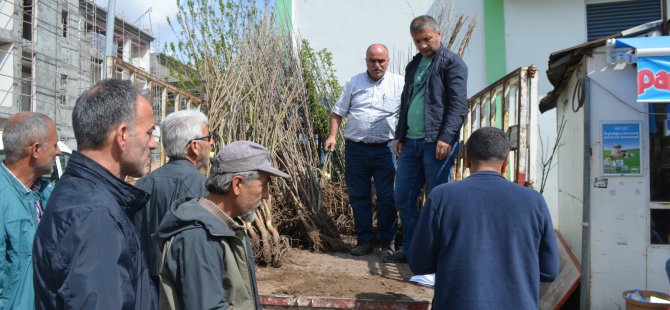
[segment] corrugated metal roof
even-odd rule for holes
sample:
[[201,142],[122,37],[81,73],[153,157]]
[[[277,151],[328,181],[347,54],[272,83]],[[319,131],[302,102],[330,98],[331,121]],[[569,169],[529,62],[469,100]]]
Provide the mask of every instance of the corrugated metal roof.
[[661,29],[662,24],[660,20],[642,25],[611,35],[594,40],[562,50],[550,54],[548,63],[547,76],[554,89],[541,99],[539,107],[541,114],[556,107],[556,101],[563,90],[567,85],[569,78],[582,60],[584,56],[589,55],[594,48],[604,45],[609,38],[632,37],[639,36],[643,34]]

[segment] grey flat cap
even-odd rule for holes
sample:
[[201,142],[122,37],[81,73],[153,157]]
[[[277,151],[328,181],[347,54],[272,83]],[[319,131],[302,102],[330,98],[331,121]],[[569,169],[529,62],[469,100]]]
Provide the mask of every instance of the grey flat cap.
[[229,144],[222,148],[211,161],[211,173],[218,174],[244,172],[257,170],[266,172],[273,175],[289,179],[289,175],[272,166],[269,154],[266,148],[256,143],[248,141],[237,141]]

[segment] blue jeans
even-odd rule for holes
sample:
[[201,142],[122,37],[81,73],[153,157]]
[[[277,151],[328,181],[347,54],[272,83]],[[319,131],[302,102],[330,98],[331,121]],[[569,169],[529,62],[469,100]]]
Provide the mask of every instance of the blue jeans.
[[377,223],[378,237],[381,242],[389,242],[394,240],[397,229],[397,218],[393,192],[396,159],[392,149],[392,142],[369,145],[362,143],[345,140],[345,179],[349,196],[349,202],[353,210],[356,232],[359,242],[371,242],[377,239],[377,233],[373,230],[371,186],[373,179],[375,185],[377,200]]
[[399,212],[403,230],[402,247],[405,252],[408,252],[410,243],[417,223],[420,215],[420,207],[417,201],[422,189],[425,183],[428,194],[436,185],[449,182],[451,179],[452,169],[457,152],[458,154],[459,143],[454,144],[448,157],[442,160],[437,160],[435,156],[436,152],[436,142],[427,142],[422,139],[405,139],[398,161],[398,167],[396,175],[395,192],[395,198],[396,206]]

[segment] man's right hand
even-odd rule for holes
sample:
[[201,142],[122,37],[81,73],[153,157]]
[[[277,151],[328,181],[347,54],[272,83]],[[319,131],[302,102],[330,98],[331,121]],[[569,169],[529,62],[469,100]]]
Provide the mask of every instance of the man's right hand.
[[324,151],[330,151],[330,152],[334,151],[335,146],[336,142],[336,137],[330,137],[330,136],[325,140],[324,147]]
[[403,147],[403,143],[399,140],[395,140],[394,143],[394,150],[397,156],[399,156],[401,152]]

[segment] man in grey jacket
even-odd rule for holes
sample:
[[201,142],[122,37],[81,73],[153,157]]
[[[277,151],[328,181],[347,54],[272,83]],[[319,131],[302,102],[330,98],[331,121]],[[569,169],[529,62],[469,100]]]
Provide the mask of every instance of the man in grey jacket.
[[174,203],[162,221],[156,236],[163,249],[162,263],[160,270],[160,309],[261,309],[254,269],[253,253],[242,221],[250,222],[254,220],[256,211],[262,200],[270,197],[268,191],[270,176],[277,176],[287,178],[287,174],[273,167],[270,160],[269,153],[263,146],[247,141],[238,141],[229,144],[221,150],[213,160],[210,175],[206,180],[207,196],[202,198],[185,198]]
[[205,176],[197,169],[205,167],[208,163],[209,156],[213,143],[213,138],[208,129],[208,119],[203,113],[197,110],[184,110],[171,113],[161,123],[162,146],[169,160],[166,164],[139,180],[135,186],[151,194],[150,199],[146,207],[136,213],[134,217],[134,222],[145,256],[145,260],[149,269],[151,277],[157,288],[159,283],[158,269],[160,265],[161,251],[151,237],[156,231],[171,204],[178,199],[185,197],[199,198],[206,195],[205,184]]

